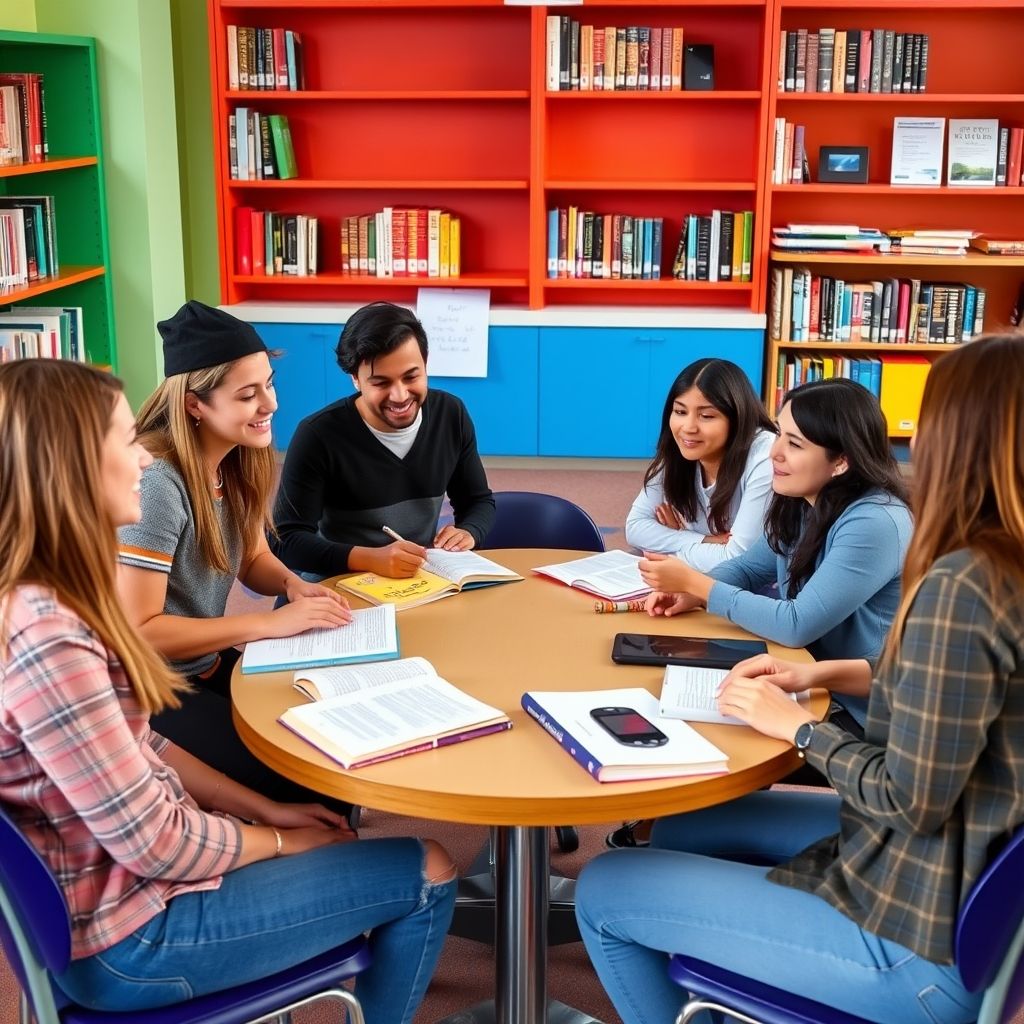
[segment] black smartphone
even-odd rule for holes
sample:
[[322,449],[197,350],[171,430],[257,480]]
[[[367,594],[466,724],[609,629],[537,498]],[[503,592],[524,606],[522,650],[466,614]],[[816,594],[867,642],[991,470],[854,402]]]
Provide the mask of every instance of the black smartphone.
[[758,641],[624,633],[617,633],[614,639],[612,651],[612,660],[621,664],[663,665],[670,664],[694,665],[704,667],[730,669],[740,662],[754,655],[768,653],[765,642]]
[[668,737],[647,719],[633,708],[620,706],[598,707],[590,711],[591,717],[618,741],[626,745],[638,747],[654,747],[661,746],[668,742]]

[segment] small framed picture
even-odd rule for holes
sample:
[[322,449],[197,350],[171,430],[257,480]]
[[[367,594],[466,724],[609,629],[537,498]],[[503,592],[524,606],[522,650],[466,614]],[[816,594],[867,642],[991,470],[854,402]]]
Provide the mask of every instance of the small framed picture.
[[841,146],[819,146],[818,181],[830,183],[867,183],[869,179],[869,147]]

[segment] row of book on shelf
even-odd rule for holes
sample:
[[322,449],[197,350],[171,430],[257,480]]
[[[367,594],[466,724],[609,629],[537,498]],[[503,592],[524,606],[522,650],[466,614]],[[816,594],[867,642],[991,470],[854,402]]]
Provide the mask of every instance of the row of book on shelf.
[[1024,256],[1024,237],[996,237],[969,229],[951,228],[921,229],[889,229],[884,232],[877,228],[854,225],[799,224],[790,223],[772,228],[771,244],[774,249],[792,252],[836,252],[925,256],[965,256],[970,249],[997,256]]
[[346,276],[456,278],[461,276],[461,249],[462,219],[447,209],[412,207],[386,207],[374,213],[344,217],[341,226],[341,273]]
[[319,230],[318,218],[305,215],[261,210],[241,205],[234,210],[235,242],[235,272],[243,276],[268,276],[282,275],[303,276],[314,275],[318,272]]
[[781,30],[778,75],[778,92],[838,93],[921,93],[926,91],[927,81],[929,38],[927,34],[898,32],[890,29],[840,29],[824,28]]
[[27,72],[22,73],[0,73],[0,165],[11,165],[42,162],[48,153],[43,74]]
[[249,27],[230,25],[226,27],[228,82],[230,90],[301,90],[305,88],[301,38],[299,33],[281,28]]
[[238,107],[229,117],[228,127],[229,149],[229,173],[232,180],[292,179],[298,175],[288,116],[276,114],[267,115],[245,107]]
[[546,23],[546,83],[548,91],[612,91],[616,90],[669,91],[701,87],[684,83],[684,31],[682,27],[643,26],[605,27],[583,24],[565,15],[548,15]]
[[862,342],[900,344],[961,344],[984,333],[986,290],[970,284],[893,278],[865,281],[847,281],[840,278],[813,274],[805,268],[772,268],[769,331],[771,340],[787,342]]
[[15,305],[0,313],[0,363],[22,358],[60,358],[85,362],[86,356],[82,307],[33,306]]
[[54,218],[54,202],[52,196],[0,196],[0,288],[18,287],[57,274],[59,269]]
[[[571,206],[548,210],[547,253],[548,278],[582,278],[660,280],[663,274],[664,218],[589,211]],[[683,217],[679,240],[670,275],[681,280],[726,281],[749,281],[752,267],[753,211],[713,211],[706,215],[689,214]]]

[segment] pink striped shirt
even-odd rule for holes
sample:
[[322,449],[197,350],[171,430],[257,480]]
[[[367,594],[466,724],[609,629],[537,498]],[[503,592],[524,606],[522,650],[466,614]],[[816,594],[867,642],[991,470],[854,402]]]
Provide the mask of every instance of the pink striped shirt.
[[234,821],[201,811],[184,789],[177,775],[159,756],[169,742],[153,732],[120,663],[75,612],[60,603],[51,589],[23,584],[10,595],[1,609],[9,644],[0,655],[0,801],[52,869],[64,892],[72,919],[72,958],[77,959],[108,949],[162,911],[169,899],[183,892],[214,889],[239,856],[241,835]]

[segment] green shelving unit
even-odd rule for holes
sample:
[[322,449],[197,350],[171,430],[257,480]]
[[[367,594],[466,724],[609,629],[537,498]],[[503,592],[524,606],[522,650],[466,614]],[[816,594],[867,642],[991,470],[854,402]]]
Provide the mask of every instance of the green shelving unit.
[[53,195],[60,275],[40,280],[0,296],[2,304],[82,306],[88,361],[117,371],[117,363],[109,253],[109,242],[95,41],[91,38],[0,30],[0,72],[37,72],[43,74],[48,152],[45,162],[0,167],[0,195]]

